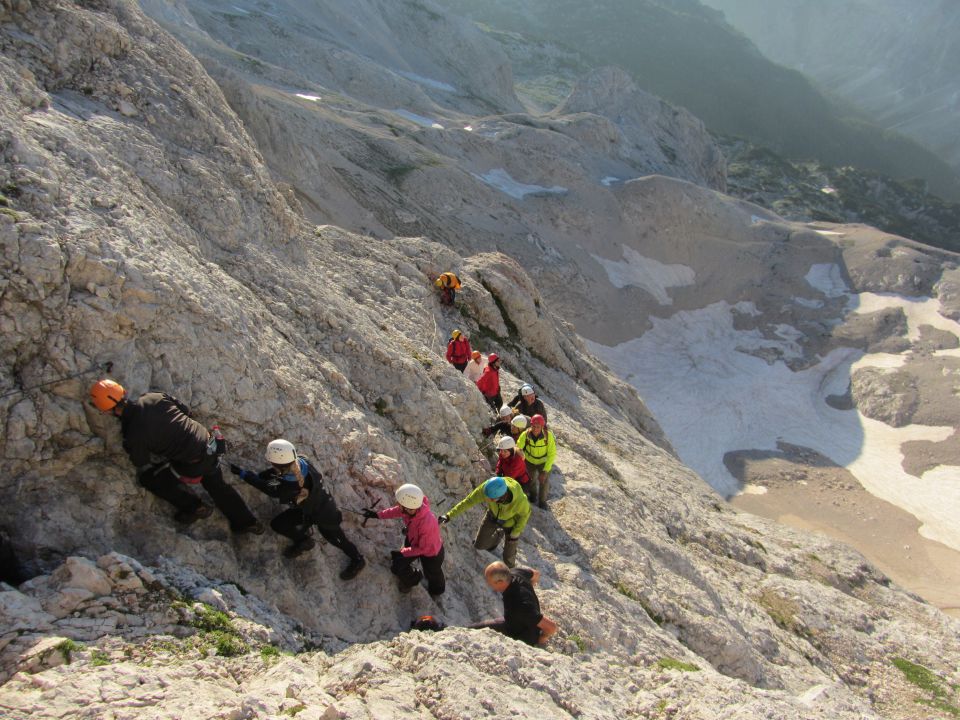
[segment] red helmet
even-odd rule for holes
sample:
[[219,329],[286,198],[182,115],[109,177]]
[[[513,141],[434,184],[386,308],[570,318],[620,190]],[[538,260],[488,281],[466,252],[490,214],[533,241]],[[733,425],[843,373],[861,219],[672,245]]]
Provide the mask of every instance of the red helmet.
[[493,352],[489,354],[488,359],[488,364],[493,364],[498,361],[499,361],[499,356],[494,352]]
[[545,418],[539,414],[531,416],[530,423],[533,427],[534,426],[544,427],[546,423]]

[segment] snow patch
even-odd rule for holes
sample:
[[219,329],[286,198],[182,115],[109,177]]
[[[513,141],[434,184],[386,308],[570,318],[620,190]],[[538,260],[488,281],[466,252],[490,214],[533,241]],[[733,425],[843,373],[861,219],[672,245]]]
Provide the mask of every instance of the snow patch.
[[606,176],[600,181],[603,186],[608,187],[612,186],[612,185],[623,181],[621,178],[610,176]]
[[498,168],[481,175],[477,174],[472,174],[487,184],[516,199],[522,199],[527,195],[564,195],[568,192],[567,188],[558,186],[548,187],[520,183],[516,181],[502,168]]
[[424,86],[434,89],[454,93],[458,92],[457,88],[447,83],[415,74],[415,73],[404,71],[396,71],[400,76]]
[[[955,428],[917,425],[894,428],[852,410],[838,410],[827,405],[826,397],[846,393],[852,373],[859,367],[898,367],[904,357],[885,354],[863,356],[860,350],[842,348],[834,350],[815,366],[794,373],[782,360],[771,363],[747,351],[773,347],[782,352],[790,352],[792,329],[778,327],[783,341],[766,340],[755,330],[735,330],[734,315],[750,309],[721,302],[696,311],[682,311],[669,318],[650,318],[654,326],[641,337],[611,348],[588,341],[589,348],[620,376],[637,388],[682,460],[725,497],[737,492],[737,482],[722,463],[725,453],[741,450],[777,450],[779,441],[810,448],[849,470],[870,493],[902,508],[921,520],[921,534],[960,551],[960,473],[958,468],[938,467],[919,479],[903,471],[901,445],[914,439],[941,442],[951,436]],[[960,325],[937,314],[935,301],[866,294],[855,297],[858,313],[897,303],[907,314],[912,334],[914,325],[928,324],[960,333]],[[812,284],[839,293],[838,274],[827,264],[807,278]]]
[[807,283],[831,299],[849,294],[849,289],[844,280],[840,266],[832,263],[814,264],[805,277]]
[[826,237],[835,236],[842,236],[843,233],[833,231],[821,230],[815,230],[816,233]]
[[764,495],[768,493],[768,488],[764,486],[752,484],[745,484],[738,494],[747,495]]
[[695,278],[695,270],[685,265],[667,265],[651,258],[645,257],[630,247],[623,246],[623,256],[626,261],[613,261],[591,254],[591,257],[605,268],[611,284],[618,288],[630,286],[640,287],[652,295],[660,305],[671,305],[672,301],[667,292],[669,288],[693,285]]
[[432,119],[411,112],[403,109],[394,109],[392,112],[397,115],[414,123],[421,126],[436,129],[444,129],[443,125]]
[[321,100],[321,97],[319,96],[308,94],[299,93],[295,93],[295,96],[302,99],[314,102],[317,102]]

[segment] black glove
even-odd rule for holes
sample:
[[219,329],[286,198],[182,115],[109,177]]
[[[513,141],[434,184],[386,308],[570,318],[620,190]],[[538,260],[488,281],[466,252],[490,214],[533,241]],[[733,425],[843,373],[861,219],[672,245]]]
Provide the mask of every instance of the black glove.
[[229,469],[231,473],[237,476],[241,476],[243,472],[242,468],[234,464],[230,464]]
[[438,521],[439,525],[444,525],[449,522],[450,519],[447,514],[441,514],[443,515],[439,516]]
[[365,508],[361,511],[365,519],[378,519],[378,515],[377,512],[369,508]]

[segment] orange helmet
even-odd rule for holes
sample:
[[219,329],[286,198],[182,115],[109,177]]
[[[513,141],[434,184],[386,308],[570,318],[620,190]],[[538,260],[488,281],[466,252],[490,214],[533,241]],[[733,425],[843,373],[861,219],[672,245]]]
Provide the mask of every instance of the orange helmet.
[[112,380],[104,379],[97,382],[90,388],[90,394],[93,405],[99,410],[103,412],[108,412],[114,409],[125,397],[125,390],[120,384]]

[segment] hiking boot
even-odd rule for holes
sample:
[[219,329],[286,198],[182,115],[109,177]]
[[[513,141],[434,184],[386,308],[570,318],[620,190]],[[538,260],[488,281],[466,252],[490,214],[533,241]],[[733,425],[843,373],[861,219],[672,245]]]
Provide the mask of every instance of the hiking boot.
[[200,519],[204,519],[210,517],[213,511],[211,507],[202,504],[192,511],[179,510],[174,517],[175,521],[182,524],[190,524]]
[[351,560],[349,564],[342,570],[339,576],[341,580],[349,580],[354,578],[365,567],[366,563],[365,559],[362,557]]
[[538,503],[539,508],[544,510],[549,511],[548,502],[544,499],[540,499]]
[[237,534],[247,534],[262,535],[265,531],[264,525],[258,521],[256,521],[234,532]]
[[308,537],[294,543],[284,550],[283,554],[286,558],[291,559],[295,558],[310,550],[315,547],[315,542],[313,538]]

